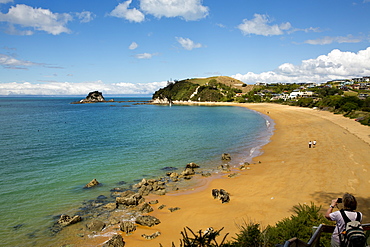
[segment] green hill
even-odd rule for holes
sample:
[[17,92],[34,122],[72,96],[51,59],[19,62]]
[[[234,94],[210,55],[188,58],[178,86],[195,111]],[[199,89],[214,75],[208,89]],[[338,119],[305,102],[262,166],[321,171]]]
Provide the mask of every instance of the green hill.
[[216,77],[202,78],[195,78],[172,82],[168,83],[166,87],[159,90],[155,92],[153,96],[153,100],[176,101],[203,101],[222,102],[233,101],[237,93],[245,93],[253,89],[253,85],[248,85],[236,79],[230,77],[224,76],[214,76]]

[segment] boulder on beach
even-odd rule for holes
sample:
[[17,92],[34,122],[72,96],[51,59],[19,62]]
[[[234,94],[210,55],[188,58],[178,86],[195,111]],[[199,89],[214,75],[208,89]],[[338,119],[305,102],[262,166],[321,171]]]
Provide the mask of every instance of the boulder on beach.
[[84,186],[84,188],[90,188],[96,186],[100,184],[96,179],[93,179],[93,180],[89,182],[89,183]]
[[114,235],[113,234],[112,238],[107,241],[103,246],[104,247],[124,247],[125,245],[125,244],[124,240],[122,236],[118,234]]
[[151,208],[150,204],[145,202],[146,203],[144,203],[141,205],[139,205],[138,210],[139,211],[142,213],[148,213],[154,211],[152,207]]
[[161,223],[160,220],[153,216],[147,215],[142,215],[144,216],[139,216],[137,217],[135,222],[140,225],[145,226],[151,227],[153,226]]
[[120,225],[120,230],[126,233],[126,234],[130,234],[135,231],[136,231],[136,226],[133,222],[129,221],[123,221]]
[[154,233],[149,235],[147,234],[142,234],[141,236],[146,239],[149,240],[151,240],[159,236],[160,234],[161,236],[161,232],[158,231]]

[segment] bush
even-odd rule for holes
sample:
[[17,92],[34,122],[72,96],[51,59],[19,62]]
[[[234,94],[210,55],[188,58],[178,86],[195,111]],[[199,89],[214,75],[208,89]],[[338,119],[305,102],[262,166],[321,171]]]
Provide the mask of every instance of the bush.
[[[215,239],[220,235],[221,230],[214,230],[210,232],[204,233],[201,230],[195,234],[190,228],[186,227],[193,235],[189,236],[185,228],[183,233],[182,231],[183,240],[180,241],[181,245],[179,246],[190,247],[216,246],[229,247],[270,247],[285,243],[289,239],[296,237],[305,242],[308,242],[313,233],[313,227],[322,224],[332,224],[320,213],[321,207],[317,207],[312,202],[311,205],[300,204],[293,207],[294,214],[278,222],[274,227],[268,226],[263,230],[258,223],[249,222],[245,222],[239,227],[240,231],[232,241],[224,244],[227,234],[223,238],[219,245]],[[320,240],[320,246],[330,246],[331,234],[322,234]],[[171,245],[175,247],[174,244]]]

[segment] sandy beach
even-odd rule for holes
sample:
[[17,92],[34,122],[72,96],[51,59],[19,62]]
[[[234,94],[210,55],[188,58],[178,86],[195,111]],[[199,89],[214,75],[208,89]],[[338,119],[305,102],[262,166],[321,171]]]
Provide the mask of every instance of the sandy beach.
[[[275,121],[275,131],[269,143],[262,148],[263,154],[254,159],[248,170],[240,171],[238,176],[228,178],[226,173],[222,178],[206,178],[202,179],[199,187],[176,193],[168,193],[164,196],[148,196],[147,201],[158,199],[159,203],[153,206],[154,211],[149,214],[160,219],[161,223],[153,227],[139,227],[135,233],[129,236],[121,232],[127,246],[154,246],[158,247],[160,242],[164,247],[171,246],[172,241],[179,247],[180,232],[187,226],[196,231],[210,227],[217,229],[224,227],[223,234],[229,233],[228,239],[232,239],[239,230],[238,225],[251,221],[258,223],[262,226],[273,225],[280,220],[291,215],[293,206],[312,202],[323,207],[323,212],[328,208],[331,199],[342,196],[345,191],[354,194],[358,200],[358,210],[364,213],[364,223],[370,223],[370,128],[361,125],[352,119],[330,113],[312,109],[261,103],[263,104],[232,104],[248,108],[270,116]],[[225,190],[230,193],[230,202],[223,204],[218,200],[212,199],[211,190],[216,188]],[[141,237],[142,234],[151,234],[159,230],[162,234],[154,240],[146,240]],[[108,237],[97,237],[92,241],[96,244],[102,244]],[[76,246],[93,246],[89,241],[82,241]],[[309,148],[308,142],[314,140],[318,141],[314,148]],[[182,209],[172,212],[168,211],[169,207],[178,207]],[[163,210],[157,209],[161,204],[167,205]]]

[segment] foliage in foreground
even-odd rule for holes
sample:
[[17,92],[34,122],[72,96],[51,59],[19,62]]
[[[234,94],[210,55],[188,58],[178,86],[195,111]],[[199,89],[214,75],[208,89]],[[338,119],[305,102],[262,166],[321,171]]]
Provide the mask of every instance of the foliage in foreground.
[[[224,236],[219,245],[215,239],[220,236],[220,232],[224,229],[209,231],[204,234],[201,230],[195,234],[188,226],[187,228],[193,236],[188,235],[186,229],[181,233],[183,238],[180,242],[180,247],[252,247],[270,247],[282,244],[286,241],[294,237],[296,237],[305,242],[308,242],[313,233],[313,227],[322,224],[332,224],[320,213],[321,207],[317,207],[312,202],[311,205],[300,204],[293,207],[293,215],[280,221],[274,226],[268,226],[262,230],[260,224],[251,222],[245,222],[239,226],[240,232],[236,234],[232,241],[224,243],[228,233]],[[330,240],[331,234],[322,234],[320,240],[320,246],[330,246]]]

